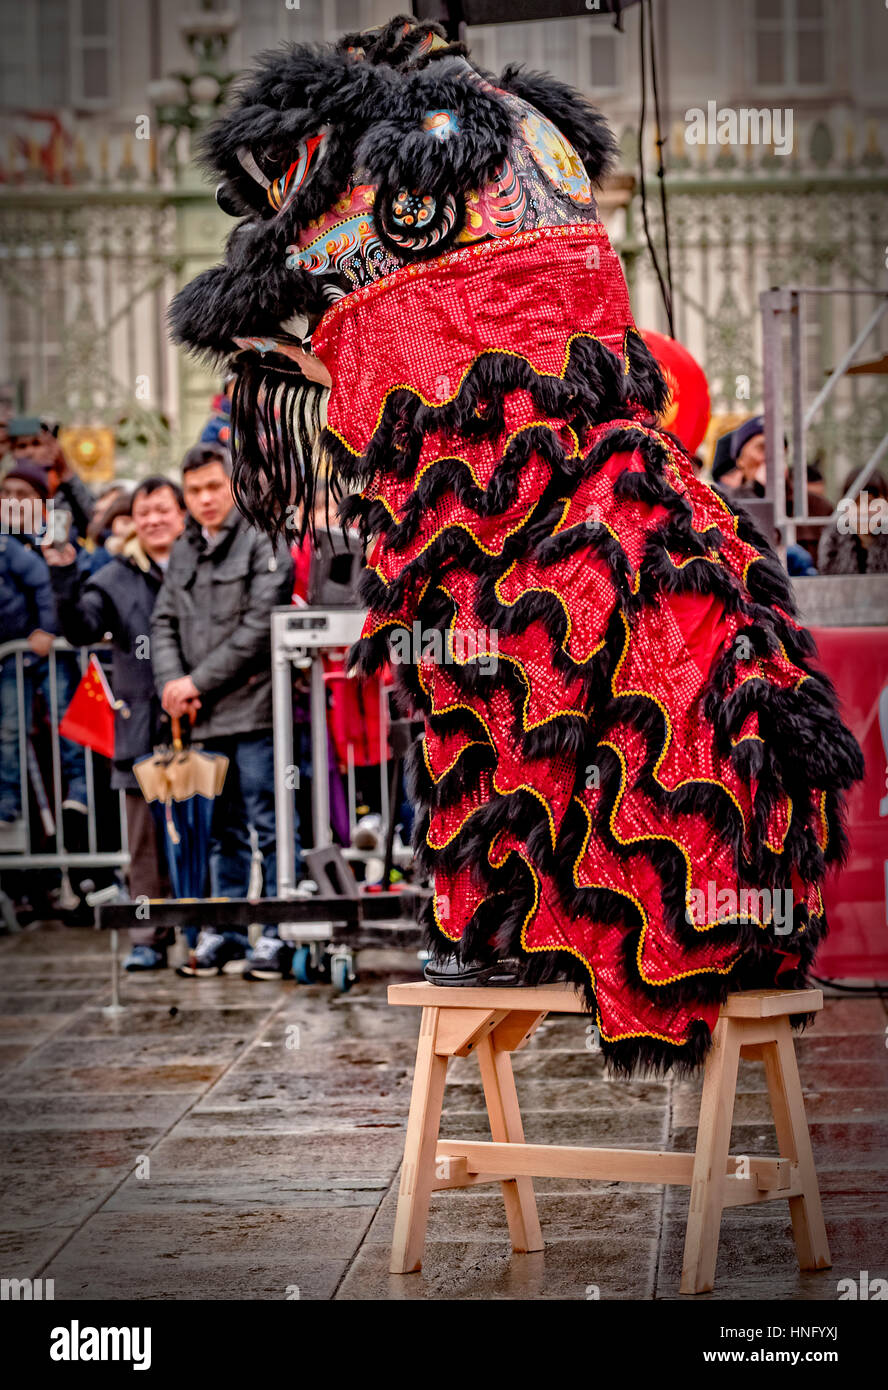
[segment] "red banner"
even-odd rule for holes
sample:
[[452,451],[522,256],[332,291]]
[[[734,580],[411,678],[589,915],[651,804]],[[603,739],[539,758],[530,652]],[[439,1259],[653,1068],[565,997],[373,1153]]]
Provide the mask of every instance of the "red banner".
[[853,787],[847,799],[850,851],[846,868],[829,873],[823,890],[830,932],[816,957],[815,974],[830,978],[888,979],[888,730],[888,629],[881,627],[812,628],[822,668],[834,682],[841,700],[842,716],[862,747],[866,768],[865,779]]

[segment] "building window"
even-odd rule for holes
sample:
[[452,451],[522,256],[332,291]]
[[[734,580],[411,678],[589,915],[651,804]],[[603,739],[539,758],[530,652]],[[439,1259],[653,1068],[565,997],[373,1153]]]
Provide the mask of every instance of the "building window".
[[589,42],[589,75],[587,84],[593,95],[603,90],[613,90],[619,86],[617,36],[614,32],[592,33]]
[[826,0],[753,0],[752,65],[752,82],[758,88],[822,88],[828,82],[828,17]]
[[70,105],[87,110],[105,108],[111,104],[115,96],[115,65],[116,23],[115,6],[111,0],[75,0],[71,6],[70,55],[70,70],[71,78]]
[[468,31],[467,40],[472,57],[482,66],[498,73],[509,63],[521,63],[531,69],[542,70],[579,89],[593,93],[616,88],[619,84],[617,36],[606,24],[589,16],[578,19],[566,18],[541,22],[523,22],[505,26],[478,26]]
[[0,78],[4,106],[26,110],[105,109],[116,99],[116,0],[17,0],[0,0]]

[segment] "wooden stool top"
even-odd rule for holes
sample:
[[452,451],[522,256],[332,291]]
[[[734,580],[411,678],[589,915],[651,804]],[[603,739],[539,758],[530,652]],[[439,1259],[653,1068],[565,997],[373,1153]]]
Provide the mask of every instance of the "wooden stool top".
[[[582,1014],[588,1013],[583,995],[570,983],[555,983],[535,987],[439,986],[424,981],[389,985],[388,1004],[446,1008],[511,1010],[538,1013],[544,1012]],[[823,1006],[823,995],[820,989],[784,990],[748,990],[728,995],[719,1016],[733,1018],[766,1018],[819,1011]]]

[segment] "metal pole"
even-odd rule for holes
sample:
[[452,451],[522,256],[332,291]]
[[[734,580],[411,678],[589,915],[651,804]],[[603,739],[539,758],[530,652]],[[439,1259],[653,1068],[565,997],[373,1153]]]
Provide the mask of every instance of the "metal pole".
[[328,759],[326,703],[322,652],[316,650],[311,658],[310,689],[312,763],[312,804],[314,827],[314,843],[316,848],[326,847],[332,844],[330,817],[328,775]]
[[390,804],[388,780],[387,776],[388,766],[388,720],[387,691],[384,682],[380,677],[380,717],[379,721],[380,739],[380,788],[381,826],[388,828],[390,817],[394,815],[394,809]]
[[357,823],[356,806],[356,780],[353,744],[349,741],[346,746],[347,768],[347,790],[349,833],[349,842],[353,843]]
[[[93,854],[97,853],[97,845],[94,766],[92,749],[87,746],[84,749],[85,768],[87,791],[87,811],[88,845],[89,852]],[[81,648],[79,655],[79,661],[81,676],[85,675],[88,665],[88,652],[86,648]]]
[[91,853],[85,852],[66,852],[63,857],[53,853],[25,853],[10,855],[0,855],[0,869],[41,869],[58,868],[67,872],[68,869],[119,868],[124,867],[123,856],[115,851]]
[[29,730],[26,726],[28,722],[27,715],[28,703],[25,696],[25,684],[28,674],[24,664],[22,649],[15,651],[14,657],[16,680],[17,712],[18,716],[19,768],[21,807],[21,812],[26,829],[27,853],[31,852],[31,840],[28,771],[28,750],[27,746]]
[[788,306],[786,291],[773,289],[761,293],[759,301],[762,315],[766,465],[766,495],[773,500],[775,526],[779,532],[781,548],[785,560],[786,505],[785,478],[783,467],[783,374],[781,322],[780,315]]
[[128,835],[128,826],[126,810],[126,792],[124,788],[120,788],[118,792],[119,802],[120,835],[123,866],[128,867],[130,861]]
[[[793,482],[793,520],[787,522],[786,535],[786,545],[795,544],[797,519],[807,513],[806,432],[804,414],[805,368],[804,313],[804,297],[794,289],[790,294],[790,352]],[[780,470],[785,476],[785,467]]]
[[277,639],[277,620],[272,616],[272,682],[274,745],[274,776],[278,896],[284,898],[292,896],[295,890],[295,791],[292,785],[293,753],[293,713],[290,657]]
[[115,1017],[126,1011],[125,1006],[121,1005],[119,998],[119,931],[115,928],[111,928],[110,933],[111,963],[111,1003],[101,1011],[107,1017]]
[[66,849],[61,805],[62,799],[61,755],[60,746],[56,652],[52,647],[49,652],[48,667],[49,699],[50,705],[50,727],[51,739],[54,809],[56,825],[56,848],[64,859]]
[[806,429],[811,424],[820,408],[832,394],[837,384],[853,361],[858,351],[888,310],[888,298],[874,312],[863,329],[856,337],[851,346],[843,356],[809,406],[804,417]]

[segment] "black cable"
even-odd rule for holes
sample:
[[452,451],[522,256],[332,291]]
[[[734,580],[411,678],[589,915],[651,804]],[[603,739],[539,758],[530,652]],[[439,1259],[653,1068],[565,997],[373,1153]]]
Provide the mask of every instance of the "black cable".
[[834,980],[827,979],[811,974],[810,979],[818,985],[846,993],[873,997],[884,998],[888,997],[888,983],[875,982],[871,985],[846,985]]
[[644,167],[644,135],[647,105],[647,69],[646,46],[647,28],[646,24],[647,8],[643,0],[640,9],[640,48],[641,102],[638,141],[639,182],[643,223],[646,242],[659,284],[669,327],[670,336],[674,337],[672,304],[671,297],[662,273],[650,230],[647,209],[647,194]]
[[660,104],[653,14],[650,8],[653,0],[642,0],[648,5],[650,25],[649,38],[652,87],[657,130],[658,168],[657,172],[660,183],[660,192],[666,264],[666,277],[668,288],[669,302],[667,310],[670,327],[670,336],[674,337],[673,321],[674,287],[672,268],[665,175],[666,171],[663,156],[664,138]]

